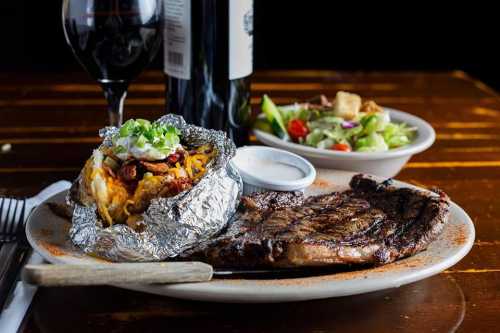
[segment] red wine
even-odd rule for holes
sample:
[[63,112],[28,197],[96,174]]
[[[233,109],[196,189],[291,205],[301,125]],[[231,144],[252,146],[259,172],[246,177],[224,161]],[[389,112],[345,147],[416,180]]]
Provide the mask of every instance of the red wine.
[[167,76],[167,112],[180,114],[190,123],[209,128],[225,130],[238,145],[242,145],[248,140],[248,127],[251,113],[250,100],[250,76],[252,72],[253,34],[253,0],[164,0],[165,27],[164,25],[165,69]]
[[101,82],[123,82],[127,84],[139,74],[155,55],[161,43],[162,37],[161,28],[162,24],[161,11],[156,7],[161,6],[161,0],[137,0],[125,1],[110,0],[106,1],[71,1],[64,9],[64,27],[66,37],[77,58],[93,78]]

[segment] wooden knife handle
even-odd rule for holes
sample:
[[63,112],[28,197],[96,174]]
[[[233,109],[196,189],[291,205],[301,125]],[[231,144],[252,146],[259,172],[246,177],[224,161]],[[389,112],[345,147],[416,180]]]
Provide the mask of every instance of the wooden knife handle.
[[213,269],[210,265],[199,262],[173,262],[169,263],[161,262],[156,263],[121,263],[78,265],[65,264],[55,265],[48,264],[38,265],[26,265],[22,273],[22,278],[26,283],[42,286],[73,286],[96,285],[119,284],[141,284],[195,282],[209,281],[212,277],[213,273]]

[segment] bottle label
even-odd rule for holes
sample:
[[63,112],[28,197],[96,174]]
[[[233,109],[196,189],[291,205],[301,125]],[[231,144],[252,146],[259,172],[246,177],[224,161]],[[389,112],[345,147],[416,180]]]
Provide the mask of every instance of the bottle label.
[[191,77],[191,0],[164,0],[164,16],[165,20],[164,29],[164,70],[166,74],[177,78],[189,80]]
[[233,1],[229,0],[229,79],[231,80],[245,77],[251,74],[253,70],[253,0],[241,0]]

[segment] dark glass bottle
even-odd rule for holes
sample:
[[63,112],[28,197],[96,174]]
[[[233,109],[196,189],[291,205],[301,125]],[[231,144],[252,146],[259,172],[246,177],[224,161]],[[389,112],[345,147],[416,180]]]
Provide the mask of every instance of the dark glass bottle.
[[248,141],[248,128],[251,116],[250,97],[250,78],[253,68],[252,60],[253,52],[253,0],[164,0],[165,29],[164,34],[165,56],[165,72],[167,76],[167,112],[180,114],[189,122],[200,126],[226,131],[239,147]]

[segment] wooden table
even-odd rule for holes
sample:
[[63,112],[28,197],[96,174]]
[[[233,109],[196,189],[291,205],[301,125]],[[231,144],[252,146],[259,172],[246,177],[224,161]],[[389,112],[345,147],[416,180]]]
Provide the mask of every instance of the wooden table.
[[[351,73],[327,71],[266,71],[255,73],[252,103],[257,104],[262,93],[269,93],[278,103],[285,103],[323,93],[332,96],[338,89],[352,91],[374,99],[381,104],[410,112],[428,120],[437,131],[437,141],[431,149],[413,158],[397,178],[422,186],[439,186],[470,214],[476,224],[477,238],[471,253],[454,267],[432,278],[396,289],[359,296],[290,304],[266,305],[232,305],[189,302],[143,294],[110,287],[88,288],[46,288],[39,290],[24,328],[24,332],[124,332],[197,331],[270,332],[383,331],[448,332],[456,329],[460,331],[489,332],[500,331],[500,99],[495,92],[461,72],[431,73]],[[30,195],[58,179],[73,179],[99,140],[97,130],[106,123],[105,102],[98,86],[83,73],[65,74],[0,74],[0,144],[10,143],[13,149],[0,155],[0,195]],[[126,117],[156,118],[164,113],[164,94],[163,75],[159,72],[146,72],[130,89],[126,105]]]

